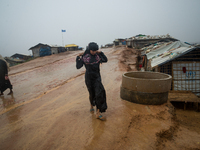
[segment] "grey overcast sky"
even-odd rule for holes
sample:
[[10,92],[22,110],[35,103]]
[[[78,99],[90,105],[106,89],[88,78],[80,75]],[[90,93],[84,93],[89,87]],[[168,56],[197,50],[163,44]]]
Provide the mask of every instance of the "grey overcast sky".
[[[62,34],[63,34],[64,45],[73,43],[85,48],[89,42],[96,42],[100,45],[111,43],[118,38],[128,38],[138,34],[155,35],[164,35],[169,33],[173,37],[185,42],[200,42],[200,0],[122,0],[44,0],[0,0],[0,54],[4,56],[10,56],[16,53],[26,54],[30,55],[29,48],[40,43],[52,45],[62,45]],[[67,31],[62,33],[62,29]]]

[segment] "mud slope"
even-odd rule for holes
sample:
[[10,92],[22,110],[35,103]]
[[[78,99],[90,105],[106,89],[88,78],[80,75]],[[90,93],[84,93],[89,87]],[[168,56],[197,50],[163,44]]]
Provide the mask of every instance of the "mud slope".
[[[101,69],[102,81],[106,90],[107,96],[108,109],[105,115],[107,121],[101,121],[95,118],[95,115],[89,112],[90,105],[88,98],[88,94],[84,79],[84,68],[80,70],[75,70],[75,60],[77,52],[71,53],[64,58],[63,56],[55,55],[57,61],[52,64],[50,60],[46,65],[37,64],[40,68],[32,66],[30,71],[26,71],[28,67],[25,63],[20,70],[20,74],[13,74],[10,78],[14,86],[14,93],[13,97],[5,96],[0,99],[1,104],[0,117],[0,149],[19,150],[23,149],[38,150],[49,149],[47,150],[62,149],[64,150],[69,149],[91,150],[98,149],[107,150],[136,149],[140,150],[171,149],[196,149],[200,148],[200,131],[198,127],[192,129],[188,122],[184,124],[188,118],[183,116],[177,112],[172,105],[167,103],[159,106],[151,106],[135,104],[121,99],[119,94],[121,81],[121,74],[127,71],[121,67],[127,63],[131,64],[130,60],[121,61],[122,55],[127,49],[123,47],[117,48],[102,49],[108,57],[108,63],[101,65]],[[198,119],[199,112],[194,114]],[[6,90],[5,94],[9,93]],[[137,56],[130,56],[135,58]],[[191,125],[198,125],[194,123]]]

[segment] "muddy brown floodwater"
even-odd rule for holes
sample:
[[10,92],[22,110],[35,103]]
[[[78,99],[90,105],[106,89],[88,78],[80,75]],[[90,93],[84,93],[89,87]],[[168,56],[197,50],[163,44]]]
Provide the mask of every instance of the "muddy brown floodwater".
[[[8,90],[4,93],[5,95],[0,97],[0,150],[17,150],[28,149],[33,150],[54,149],[101,150],[109,150],[134,149],[138,150],[171,149],[200,149],[200,112],[175,110],[173,106],[169,103],[157,106],[136,104],[120,99],[120,93],[121,78],[122,74],[128,70],[136,70],[134,66],[136,63],[136,57],[137,51],[123,47],[114,48],[102,49],[108,57],[108,62],[101,65],[101,71],[102,81],[106,90],[108,108],[105,114],[106,121],[102,121],[95,118],[95,114],[90,113],[89,95],[84,80],[84,68],[77,70],[75,66],[76,55],[81,51],[73,52],[69,52],[38,58],[26,63],[12,67],[9,73],[10,79],[14,87],[14,94],[11,96],[7,96]],[[129,58],[126,54],[131,54]]]

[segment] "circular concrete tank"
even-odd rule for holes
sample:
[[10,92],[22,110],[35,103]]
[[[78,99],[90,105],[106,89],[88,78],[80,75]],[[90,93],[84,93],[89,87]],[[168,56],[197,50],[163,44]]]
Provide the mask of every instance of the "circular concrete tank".
[[172,78],[170,75],[162,73],[154,72],[140,72],[137,71],[133,72],[128,72],[123,74],[122,77],[122,82],[120,90],[120,95],[122,99],[132,102],[141,104],[154,105],[158,105],[167,102],[168,98],[168,92],[171,88],[171,82]]

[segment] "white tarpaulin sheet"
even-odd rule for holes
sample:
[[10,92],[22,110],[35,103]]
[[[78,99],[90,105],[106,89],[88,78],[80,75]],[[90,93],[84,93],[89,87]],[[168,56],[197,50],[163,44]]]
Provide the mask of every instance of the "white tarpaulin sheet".
[[[195,93],[196,93],[196,95],[200,96],[200,62],[173,62],[173,82],[174,90],[187,91],[191,91]],[[185,68],[185,72],[184,73],[183,68]]]

